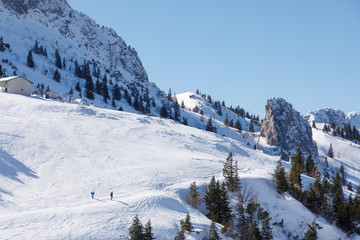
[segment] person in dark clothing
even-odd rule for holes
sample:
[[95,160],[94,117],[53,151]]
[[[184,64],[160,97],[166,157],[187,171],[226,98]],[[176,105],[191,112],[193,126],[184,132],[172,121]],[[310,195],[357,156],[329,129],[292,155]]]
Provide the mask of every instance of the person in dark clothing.
[[113,198],[113,191],[111,191],[110,193],[111,201]]
[[94,197],[95,192],[93,191],[91,192],[92,200]]

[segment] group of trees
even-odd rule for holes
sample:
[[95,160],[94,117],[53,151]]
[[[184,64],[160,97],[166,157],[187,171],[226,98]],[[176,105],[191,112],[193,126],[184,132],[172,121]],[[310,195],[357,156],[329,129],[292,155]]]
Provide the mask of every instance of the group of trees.
[[[313,165],[310,154],[305,163],[301,156],[301,152],[299,149],[291,169],[288,176],[280,160],[274,174],[277,190],[281,194],[287,191],[305,206],[314,213],[322,216],[330,222],[336,222],[336,225],[344,231],[348,233],[356,233],[360,234],[360,228],[358,227],[360,223],[360,188],[358,188],[355,198],[351,196],[347,199],[345,197],[343,191],[343,186],[346,182],[345,177],[345,172],[343,166],[334,178],[332,183],[329,182],[327,178],[321,178],[320,173],[314,176]],[[306,174],[315,178],[315,182],[310,184],[306,191],[302,191],[301,173]],[[314,231],[314,226],[309,226],[309,230]]]
[[10,48],[10,45],[5,43],[4,44],[3,37],[0,37],[0,52],[4,52],[6,50],[5,46],[7,46],[7,48]]
[[[195,182],[193,182],[190,186],[189,192],[186,198],[187,203],[196,208],[203,201],[208,212],[207,216],[213,221],[210,227],[208,239],[220,239],[215,227],[215,223],[219,223],[222,224],[222,233],[229,237],[233,237],[237,239],[262,239],[264,240],[273,239],[269,213],[264,210],[256,200],[253,190],[245,184],[243,184],[238,175],[237,161],[234,161],[232,153],[230,153],[227,158],[223,167],[224,182],[222,183],[214,177],[210,180],[210,183],[204,186],[205,192],[203,198],[199,192]],[[237,204],[234,213],[230,205],[229,192],[237,196]]]
[[129,227],[130,240],[154,240],[154,234],[152,233],[152,229],[151,222],[150,219],[145,226],[145,227],[142,225],[138,217],[138,215],[136,215],[133,220],[133,222],[130,228]]
[[329,133],[330,131],[333,135],[334,136],[338,136],[345,139],[352,141],[356,143],[360,143],[360,134],[356,126],[351,127],[351,124],[344,124],[344,126],[342,127],[338,126],[334,123],[329,124],[331,125],[325,124],[323,128],[323,132]]
[[219,115],[222,116],[222,111],[221,107],[227,108],[229,110],[235,113],[239,116],[250,119],[253,124],[257,125],[260,123],[260,119],[258,115],[257,116],[254,114],[251,115],[250,113],[239,106],[238,106],[234,108],[232,106],[228,107],[226,106],[225,101],[221,101],[221,104],[219,100],[216,100],[218,101],[213,100],[211,96],[203,93],[201,93],[197,88],[196,93],[196,94],[201,96],[205,99],[207,99],[213,106],[215,110],[216,108],[218,116]]
[[39,44],[40,43],[36,40],[34,44],[33,49],[32,48],[33,53],[44,56],[45,57],[47,57],[48,56],[46,47],[43,46]]

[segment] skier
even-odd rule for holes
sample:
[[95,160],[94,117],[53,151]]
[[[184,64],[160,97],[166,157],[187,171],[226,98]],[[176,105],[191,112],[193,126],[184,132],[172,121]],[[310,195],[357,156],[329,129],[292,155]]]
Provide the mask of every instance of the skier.
[[91,193],[92,199],[94,199],[94,195],[95,193],[93,190]]
[[111,201],[113,198],[113,191],[111,191],[110,193]]

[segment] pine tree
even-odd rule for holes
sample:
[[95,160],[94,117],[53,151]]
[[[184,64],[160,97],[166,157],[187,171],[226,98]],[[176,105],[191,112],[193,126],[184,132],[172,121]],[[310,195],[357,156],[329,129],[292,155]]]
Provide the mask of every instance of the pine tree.
[[179,229],[177,234],[174,238],[174,240],[185,240],[185,234],[184,230],[180,229]]
[[222,106],[218,105],[218,109],[217,114],[220,116],[222,116],[222,112],[221,107]]
[[238,131],[240,134],[242,131],[242,127],[240,122],[238,118],[235,124],[235,127]]
[[168,118],[169,117],[169,113],[166,105],[164,104],[163,104],[160,110],[160,116],[164,118]]
[[143,226],[142,225],[138,217],[138,215],[136,215],[133,220],[133,222],[130,228],[129,227],[130,240],[143,240],[144,234]]
[[236,178],[237,173],[237,169],[235,167],[233,157],[231,152],[230,152],[227,158],[223,168],[223,175],[225,179],[225,184],[229,190],[229,191],[234,192],[239,190],[239,185],[240,181],[239,178]]
[[305,234],[305,238],[304,236],[303,240],[317,240],[318,238],[316,222],[314,220],[311,225],[308,224],[309,229],[308,230]]
[[193,232],[193,228],[192,224],[190,220],[190,216],[188,213],[184,221],[181,222],[181,226],[184,231],[189,234]]
[[181,108],[184,109],[185,107],[184,101],[182,100],[181,104]]
[[213,126],[212,123],[211,117],[210,117],[207,123],[205,130],[216,133],[217,131],[216,127]]
[[214,221],[218,222],[217,216],[215,216],[213,215],[217,215],[217,208],[219,188],[215,180],[215,177],[213,176],[206,190],[205,197],[204,195],[204,200],[206,208],[209,212],[208,216],[210,219],[214,219]]
[[110,99],[110,98],[107,85],[107,77],[105,73],[102,83],[102,89],[103,99],[106,104],[107,102],[107,100]]
[[172,95],[171,88],[169,88],[168,95],[167,94],[167,99],[170,101],[172,101]]
[[328,157],[333,158],[334,157],[334,153],[332,145],[332,143],[331,143],[329,148],[328,151]]
[[216,230],[216,226],[214,221],[212,219],[212,222],[210,226],[209,232],[209,236],[208,240],[219,240],[220,238]]
[[80,84],[78,81],[75,87],[75,91],[76,90],[79,92],[81,92]]
[[61,57],[57,48],[55,51],[55,64],[57,68],[62,69],[62,66]]
[[340,172],[340,181],[343,186],[347,185],[346,184],[346,175],[345,170],[343,165],[341,163]]
[[338,220],[342,218],[341,214],[344,214],[340,211],[343,210],[344,199],[343,192],[340,180],[340,175],[338,171],[333,181],[333,184],[331,188],[331,191],[333,195],[332,203],[332,207],[334,211],[336,219]]
[[231,127],[234,127],[233,119],[231,119],[229,123],[230,128]]
[[120,89],[117,83],[115,83],[115,85],[113,89],[113,98],[118,101],[122,98],[121,97]]
[[3,37],[0,37],[0,52],[4,52],[5,50],[5,49],[3,41]]
[[294,162],[290,171],[289,181],[295,185],[300,189],[302,188],[301,173],[300,175],[302,168],[303,164],[303,160],[302,160],[300,147],[298,147],[297,154],[295,157],[295,158]]
[[152,232],[152,228],[150,218],[149,220],[145,226],[145,230],[144,228],[145,232],[143,238],[143,240],[154,240],[155,238],[154,239],[154,234]]
[[224,121],[224,125],[228,126],[229,124],[228,114],[227,113]]
[[238,218],[237,219],[237,227],[238,229],[240,234],[244,237],[246,236],[248,231],[248,227],[245,215],[245,210],[244,206],[245,204],[242,196],[240,194],[239,199],[236,208]]
[[197,208],[200,204],[202,200],[200,196],[201,196],[199,192],[198,191],[198,187],[196,186],[196,182],[192,182],[189,189],[189,192],[186,199],[188,204],[195,208]]
[[285,168],[282,166],[281,161],[280,159],[278,162],[278,164],[275,170],[275,174],[274,175],[277,188],[278,193],[282,194],[288,190],[288,185],[285,174]]
[[176,98],[175,97],[174,106],[174,119],[175,121],[179,121],[180,119],[180,107]]
[[310,176],[313,176],[314,174],[314,163],[312,159],[312,154],[310,153],[307,158],[305,164],[305,169],[306,173]]
[[273,239],[272,233],[272,229],[270,225],[270,220],[268,215],[267,215],[264,221],[263,220],[261,235],[262,235],[262,239],[265,240],[269,240]]
[[250,240],[262,240],[261,234],[256,221],[255,221],[251,224],[250,229]]
[[61,80],[61,76],[57,68],[54,73],[53,79],[57,82],[60,82]]
[[221,222],[228,222],[232,217],[230,206],[230,203],[228,193],[224,183],[222,183],[219,194],[220,199],[219,200],[219,205],[218,207],[220,211],[219,216],[220,217],[219,220]]
[[94,98],[94,93],[93,95],[94,87],[94,86],[91,76],[88,76],[86,79],[85,87],[86,91],[85,90],[86,96],[87,98],[91,100],[95,99]]
[[35,66],[35,64],[33,58],[32,51],[31,49],[28,53],[27,60],[27,66],[31,68],[34,68]]
[[96,92],[98,95],[102,95],[102,85],[100,81],[98,80],[100,79],[97,79],[95,84],[95,88]]

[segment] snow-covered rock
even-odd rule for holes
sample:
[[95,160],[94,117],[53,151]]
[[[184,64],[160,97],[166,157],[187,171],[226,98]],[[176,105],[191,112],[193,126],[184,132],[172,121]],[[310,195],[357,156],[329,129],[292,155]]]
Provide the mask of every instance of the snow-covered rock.
[[329,124],[334,123],[338,126],[343,127],[345,123],[346,124],[351,124],[352,128],[354,126],[359,129],[360,129],[360,113],[358,112],[352,112],[345,114],[343,111],[339,110],[335,110],[331,108],[327,108],[323,109],[320,109],[311,111],[308,113],[304,115],[304,118],[311,123],[314,121],[316,123],[327,123]]
[[268,144],[272,146],[279,146],[278,153],[282,155],[282,159],[288,159],[288,156],[295,155],[297,148],[300,146],[302,152],[306,155],[310,153],[317,157],[317,147],[313,140],[311,127],[305,119],[301,117],[300,113],[295,110],[292,105],[282,98],[273,98],[268,100],[265,109],[266,111],[265,118],[261,125],[260,131],[262,136],[266,138]]

